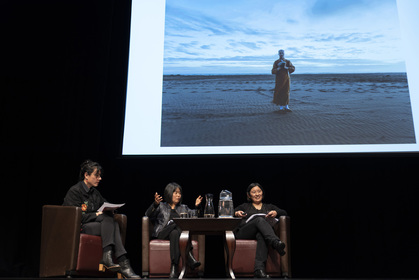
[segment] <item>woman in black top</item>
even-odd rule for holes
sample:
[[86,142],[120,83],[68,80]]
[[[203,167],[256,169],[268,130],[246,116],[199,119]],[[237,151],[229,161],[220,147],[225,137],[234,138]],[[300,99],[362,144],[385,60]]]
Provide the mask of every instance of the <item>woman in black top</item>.
[[[103,171],[102,167],[96,162],[87,160],[81,164],[80,177],[80,181],[69,189],[64,199],[63,206],[74,206],[81,207],[82,211],[82,232],[88,234],[102,236],[103,257],[99,269],[105,268],[112,271],[119,271],[126,278],[132,278],[137,279],[141,278],[133,271],[127,258],[127,253],[122,243],[120,234],[119,225],[113,218],[113,213],[108,211],[102,212],[98,212],[98,210],[106,200],[101,195],[97,188],[102,179]],[[119,264],[113,263],[113,254],[117,259]]]
[[[168,240],[170,240],[170,255],[171,261],[170,278],[178,278],[178,267],[180,255],[179,240],[182,230],[171,220],[174,218],[179,218],[181,213],[188,213],[192,211],[187,205],[181,204],[182,200],[182,189],[180,185],[176,183],[169,183],[164,190],[164,200],[167,202],[162,202],[163,198],[156,192],[154,196],[154,201],[151,206],[147,210],[145,215],[149,217],[154,224],[154,229],[152,235],[153,238]],[[188,255],[188,264],[192,270],[200,266],[200,262],[196,261],[192,253],[192,245]],[[198,207],[202,201],[202,196],[198,196],[195,202],[195,207]]]
[[[287,215],[286,211],[279,208],[272,204],[266,204],[262,202],[264,195],[264,191],[260,184],[256,183],[251,183],[247,189],[247,198],[249,202],[242,204],[235,208],[235,216],[243,218],[242,222],[234,232],[236,239],[256,239],[257,243],[254,272],[254,276],[257,278],[269,278],[265,271],[265,267],[268,254],[268,246],[272,246],[281,256],[285,254],[285,245],[274,232],[272,225],[277,217]],[[264,214],[259,216],[251,216],[255,214]],[[247,221],[250,217],[251,219]]]

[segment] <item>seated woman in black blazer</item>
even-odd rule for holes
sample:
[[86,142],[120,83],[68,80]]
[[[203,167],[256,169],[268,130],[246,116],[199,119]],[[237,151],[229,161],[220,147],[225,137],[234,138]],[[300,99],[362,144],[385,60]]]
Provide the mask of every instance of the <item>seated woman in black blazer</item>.
[[[286,216],[287,212],[272,204],[267,204],[262,202],[265,192],[259,183],[251,183],[247,189],[247,198],[249,202],[242,204],[235,208],[235,216],[244,218],[239,226],[235,229],[234,233],[236,239],[256,239],[257,243],[254,272],[254,276],[257,278],[271,278],[266,274],[265,269],[268,253],[268,246],[273,247],[281,256],[285,254],[285,245],[275,233],[271,224],[269,221],[280,216]],[[266,214],[254,218],[248,222],[246,221],[254,214]]]

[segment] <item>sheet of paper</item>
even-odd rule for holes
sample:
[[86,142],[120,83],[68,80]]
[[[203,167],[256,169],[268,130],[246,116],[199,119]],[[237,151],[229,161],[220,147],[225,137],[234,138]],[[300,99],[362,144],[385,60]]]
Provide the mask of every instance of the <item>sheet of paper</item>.
[[108,211],[112,211],[117,209],[123,206],[124,204],[125,206],[125,203],[121,204],[114,204],[106,202],[98,209],[98,212]]

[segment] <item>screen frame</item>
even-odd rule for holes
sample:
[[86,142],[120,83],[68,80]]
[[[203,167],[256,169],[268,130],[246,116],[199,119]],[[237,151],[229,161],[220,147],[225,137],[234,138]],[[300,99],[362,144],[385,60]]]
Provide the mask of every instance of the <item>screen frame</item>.
[[[165,0],[156,0],[147,8],[138,8],[133,2],[131,12],[131,34],[130,38],[124,126],[122,138],[121,152],[123,156],[159,156],[228,155],[293,155],[304,154],[323,155],[332,154],[336,155],[349,154],[374,154],[378,153],[391,154],[405,154],[419,151],[419,144],[371,144],[349,145],[306,145],[302,146],[296,145],[268,146],[225,146],[203,147],[160,147],[161,105],[161,96],[146,104],[141,102],[134,96],[128,94],[136,90],[146,92],[161,91],[163,76],[164,18]],[[419,104],[419,81],[414,79],[419,71],[419,57],[415,57],[415,51],[419,46],[418,35],[415,39],[415,22],[419,22],[411,7],[419,5],[413,0],[397,0],[398,10],[401,28],[401,35],[404,42],[404,51],[406,55],[406,65],[414,125],[419,122],[419,112],[413,108],[415,104]],[[135,145],[138,138],[146,139],[147,149],[133,151],[125,148],[129,145]],[[142,122],[141,130],[133,130],[129,128],[134,126],[132,115],[134,111]],[[141,44],[132,45],[131,43],[139,38],[155,38],[157,43]],[[142,120],[148,120],[150,112],[158,112],[157,126]],[[132,26],[153,26],[157,29],[144,28],[144,33],[139,34]],[[148,72],[156,73],[152,79],[144,78]],[[136,80],[136,83],[129,83],[133,80],[131,76],[142,77]],[[146,65],[146,67],[132,68],[134,64],[141,65]],[[132,16],[140,10],[139,16]],[[415,135],[418,140],[418,133],[416,128]],[[160,11],[159,17],[153,16]],[[136,54],[147,54],[141,56]]]

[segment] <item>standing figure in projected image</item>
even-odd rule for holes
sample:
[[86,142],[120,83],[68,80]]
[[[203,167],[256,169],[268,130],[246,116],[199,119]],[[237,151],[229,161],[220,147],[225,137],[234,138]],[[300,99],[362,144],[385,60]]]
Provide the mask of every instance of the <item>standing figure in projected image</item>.
[[291,109],[289,108],[290,90],[290,74],[294,72],[295,68],[291,62],[284,57],[285,53],[282,49],[278,51],[279,59],[274,62],[273,67],[271,72],[275,75],[275,86],[273,99],[273,103],[280,106],[280,112],[291,112]]
[[[168,240],[170,240],[170,251],[171,265],[169,278],[173,279],[178,277],[178,270],[180,255],[179,241],[182,230],[174,223],[172,219],[181,217],[181,213],[189,213],[191,209],[186,205],[182,203],[182,188],[179,184],[172,182],[167,185],[164,191],[164,198],[165,202],[162,202],[163,198],[156,192],[154,196],[154,201],[150,207],[147,210],[145,214],[154,224],[154,229],[152,235],[153,238]],[[187,260],[189,267],[193,270],[201,265],[201,263],[195,259],[192,253],[192,246],[190,245],[191,250],[189,251]],[[195,207],[198,208],[202,201],[202,196],[198,196],[195,201]]]
[[[270,278],[270,276],[266,274],[265,268],[268,255],[268,246],[270,246],[278,252],[281,256],[285,255],[285,245],[275,233],[272,225],[276,222],[276,218],[287,215],[287,212],[272,204],[262,203],[265,193],[262,187],[259,183],[251,183],[247,189],[247,200],[250,202],[242,204],[235,208],[235,216],[243,218],[241,224],[234,230],[235,238],[238,239],[256,239],[257,243],[254,270],[254,278]],[[246,221],[255,214],[263,214],[258,216],[254,216],[251,220]]]
[[[124,278],[141,279],[132,269],[125,249],[122,242],[118,223],[113,218],[114,213],[110,211],[98,212],[99,209],[106,201],[97,189],[98,186],[102,179],[103,174],[103,170],[99,163],[88,160],[82,163],[79,177],[80,181],[69,189],[64,199],[63,206],[74,206],[81,207],[82,211],[81,229],[83,233],[99,236],[102,238],[103,256],[98,270],[107,269],[111,271],[120,272]],[[113,256],[118,261],[118,265],[113,262]]]

